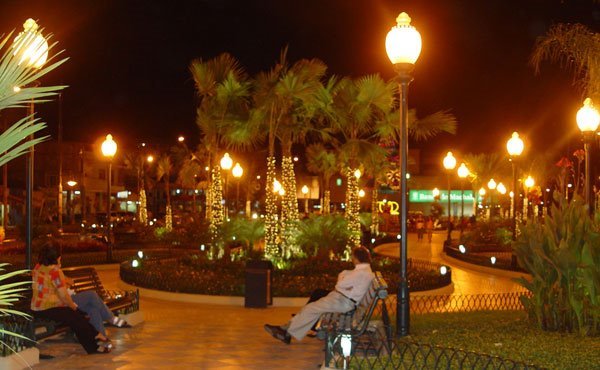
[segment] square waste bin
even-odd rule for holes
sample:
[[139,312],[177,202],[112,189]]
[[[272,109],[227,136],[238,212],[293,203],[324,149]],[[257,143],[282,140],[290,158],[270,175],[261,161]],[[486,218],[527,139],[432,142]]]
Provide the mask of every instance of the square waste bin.
[[252,308],[264,308],[268,305],[272,305],[272,276],[273,266],[271,262],[266,260],[247,261],[245,272],[245,307]]

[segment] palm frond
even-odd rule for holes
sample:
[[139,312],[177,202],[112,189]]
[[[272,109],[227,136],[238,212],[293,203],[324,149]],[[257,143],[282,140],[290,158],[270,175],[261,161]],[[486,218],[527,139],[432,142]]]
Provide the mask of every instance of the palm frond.
[[48,138],[48,136],[40,137],[25,141],[23,141],[35,133],[47,127],[44,123],[40,123],[38,119],[34,119],[30,116],[23,118],[3,132],[0,136],[0,153],[5,153],[0,156],[0,166],[5,164],[14,159],[26,153],[31,147],[40,143]]

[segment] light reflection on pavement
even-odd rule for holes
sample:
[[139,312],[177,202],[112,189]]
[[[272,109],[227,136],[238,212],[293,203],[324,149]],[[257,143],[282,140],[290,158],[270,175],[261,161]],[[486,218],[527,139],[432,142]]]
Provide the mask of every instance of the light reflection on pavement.
[[[486,268],[482,268],[468,264],[446,256],[443,252],[443,242],[447,236],[446,231],[438,231],[433,234],[433,239],[432,243],[428,243],[426,239],[421,241],[417,241],[417,235],[409,232],[407,257],[434,262],[446,265],[452,267],[452,280],[454,284],[454,295],[490,294],[495,293],[506,293],[519,291],[523,291],[524,287],[512,280],[522,274],[509,272],[497,269]],[[380,254],[397,258],[399,255],[399,243],[394,243],[390,244],[385,244],[375,248],[375,251]],[[452,237],[457,239],[458,233]]]

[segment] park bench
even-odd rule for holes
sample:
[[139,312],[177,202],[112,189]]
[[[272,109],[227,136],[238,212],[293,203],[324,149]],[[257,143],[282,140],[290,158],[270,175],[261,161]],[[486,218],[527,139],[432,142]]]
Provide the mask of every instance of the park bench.
[[[110,291],[105,289],[94,267],[75,267],[62,269],[65,275],[75,281],[71,287],[76,293],[92,290],[97,293],[111,311],[117,315],[124,315],[139,311],[139,290],[131,291]],[[62,323],[58,323],[50,320],[35,319],[33,322],[34,327],[33,329],[36,340],[40,340],[67,331],[69,327]]]
[[[326,313],[322,315],[317,325],[317,337],[325,341],[325,367],[329,365],[335,354],[343,354],[342,339],[351,343],[351,353],[362,349],[366,352],[379,351],[384,348],[389,352],[392,338],[390,321],[385,301],[388,295],[387,285],[380,272],[375,272],[375,276],[369,289],[354,310],[344,313]],[[376,312],[381,313],[381,321],[372,319]],[[376,310],[381,303],[381,311]]]

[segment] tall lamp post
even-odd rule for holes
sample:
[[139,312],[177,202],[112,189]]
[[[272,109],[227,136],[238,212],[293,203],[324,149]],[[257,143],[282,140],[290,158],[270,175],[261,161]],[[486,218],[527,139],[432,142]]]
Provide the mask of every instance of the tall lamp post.
[[487,184],[487,186],[490,191],[489,190],[490,208],[490,220],[491,220],[494,214],[494,209],[495,207],[493,195],[493,190],[495,190],[497,186],[497,184],[493,178],[492,177]]
[[589,214],[593,216],[594,210],[594,202],[592,198],[592,190],[591,186],[592,182],[591,169],[591,145],[593,141],[594,135],[600,123],[600,115],[597,109],[594,107],[590,98],[586,98],[582,106],[578,111],[576,117],[577,124],[583,135],[585,156],[585,200],[588,207]]
[[397,23],[388,33],[386,39],[386,50],[389,58],[398,74],[399,79],[400,123],[400,141],[399,154],[401,173],[400,179],[401,191],[401,211],[400,220],[401,228],[400,251],[400,279],[397,300],[397,336],[405,336],[409,334],[409,290],[407,276],[407,211],[408,207],[407,190],[407,177],[408,135],[408,106],[407,99],[409,83],[413,80],[412,74],[415,63],[420,55],[422,42],[420,34],[414,27],[410,25],[411,19],[406,13],[402,12],[396,19]]
[[307,185],[304,185],[301,189],[301,191],[304,196],[304,211],[307,216],[308,214],[308,197],[309,189]]
[[[21,60],[19,63],[25,63],[27,67],[40,69],[46,63],[49,47],[46,40],[38,29],[38,25],[33,19],[28,18],[23,25],[24,30],[17,35],[13,42],[14,55]],[[34,178],[34,146],[30,146],[26,162],[26,268],[31,270],[32,232],[32,210]],[[32,121],[35,111],[33,101],[30,101],[28,115]],[[34,81],[31,85],[39,85],[39,81]],[[33,140],[33,134],[31,134],[28,140]]]
[[443,162],[443,167],[447,170],[448,196],[448,232],[447,239],[445,243],[447,246],[451,246],[451,233],[452,229],[451,224],[451,182],[451,174],[456,166],[456,160],[452,153],[453,152],[448,152],[446,156],[444,157]]
[[465,163],[461,163],[457,171],[458,176],[461,180],[461,216],[460,239],[462,240],[463,235],[464,231],[464,181],[466,177],[470,174],[470,172],[466,166]]
[[243,174],[243,169],[239,163],[236,163],[232,170],[233,177],[237,179],[236,186],[236,197],[235,208],[236,214],[237,214],[239,206],[239,191],[240,179]]
[[[519,136],[517,132],[513,132],[512,137],[508,140],[506,145],[508,153],[509,154],[512,167],[513,183],[513,197],[512,222],[512,241],[516,240],[516,226],[517,202],[520,192],[518,188],[517,177],[517,159],[522,153],[524,149],[524,145],[523,141]],[[513,267],[516,263],[514,253],[512,257],[512,261]]]
[[107,261],[109,262],[113,260],[112,254],[113,250],[112,234],[111,213],[111,182],[112,160],[117,150],[117,143],[113,139],[112,135],[108,134],[103,142],[101,146],[101,150],[104,157],[108,159],[107,184],[107,197],[106,201],[107,223]]
[[220,165],[221,169],[226,171],[225,176],[224,193],[223,197],[225,201],[226,210],[225,214],[225,218],[228,219],[229,217],[229,205],[227,201],[228,183],[229,172],[228,171],[232,168],[233,162],[233,161],[230,156],[229,153],[226,152],[220,161]]
[[535,180],[530,175],[525,179],[524,183],[526,191],[524,198],[525,198],[526,212],[527,218],[528,220],[531,216],[530,214],[529,197],[531,189],[535,184]]

